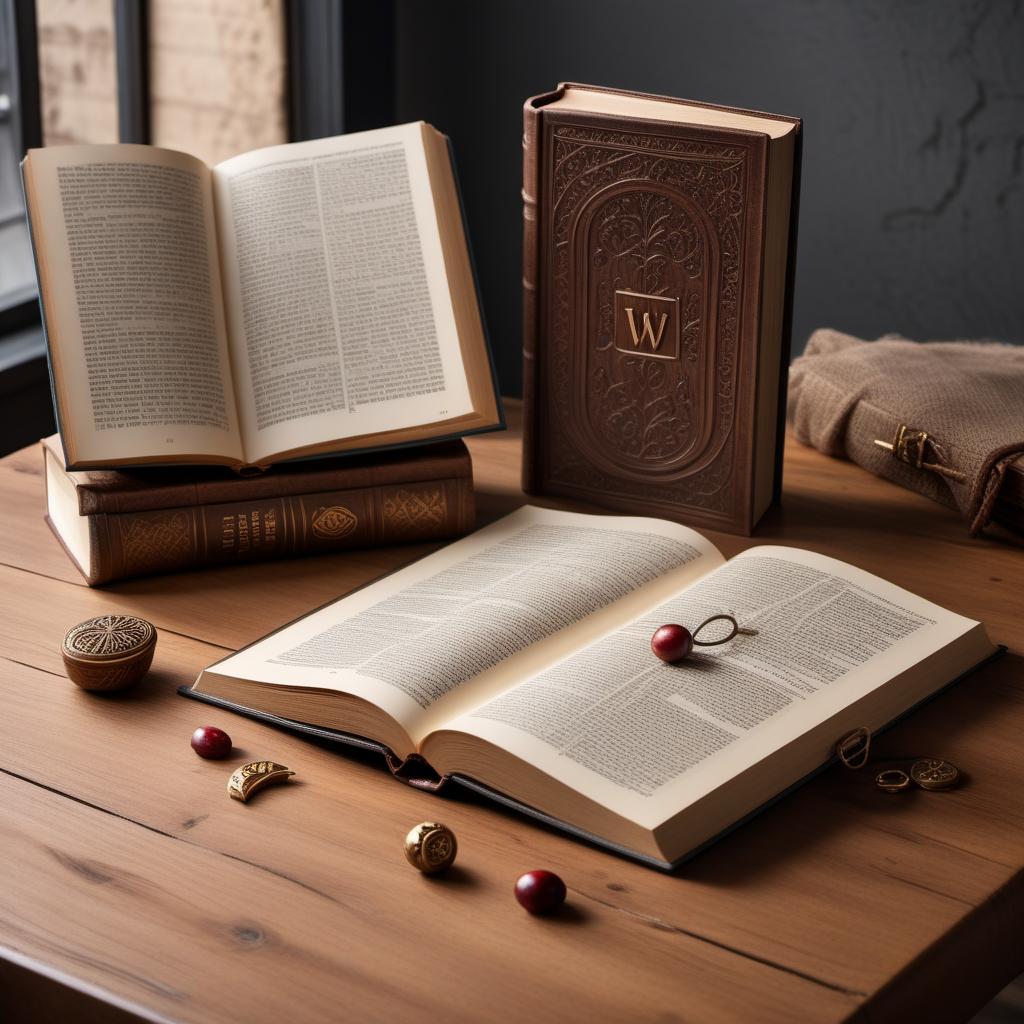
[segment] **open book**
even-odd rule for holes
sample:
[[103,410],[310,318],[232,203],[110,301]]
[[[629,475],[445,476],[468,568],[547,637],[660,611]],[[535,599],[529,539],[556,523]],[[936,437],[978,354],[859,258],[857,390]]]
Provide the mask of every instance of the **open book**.
[[263,467],[281,460],[456,436],[498,426],[502,421],[447,138],[421,122],[334,138],[271,147],[232,158],[212,168],[184,153],[137,145],[70,146],[30,151],[22,166],[58,420],[68,469],[169,462]]
[[[853,567],[801,549],[756,546],[727,561],[709,541],[686,527],[655,519],[593,516],[525,507],[494,524],[305,617],[204,670],[188,694],[233,707],[366,738],[384,747],[397,774],[425,761],[439,779],[464,783],[609,847],[663,867],[673,865],[827,762],[838,737],[862,725],[876,731],[995,652],[982,626]],[[650,651],[650,636],[663,623],[697,624],[727,610],[755,634],[702,650],[675,666],[662,663]]]

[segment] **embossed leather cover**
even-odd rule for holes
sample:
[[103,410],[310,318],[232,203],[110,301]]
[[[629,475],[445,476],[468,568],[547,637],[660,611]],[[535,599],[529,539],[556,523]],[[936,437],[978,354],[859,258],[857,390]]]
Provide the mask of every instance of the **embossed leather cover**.
[[[471,455],[461,440],[369,456],[342,457],[274,467],[259,476],[241,477],[226,469],[169,467],[116,471],[65,471],[57,438],[43,440],[53,472],[64,473],[76,492],[79,515],[88,519],[88,566],[69,554],[90,585],[133,576],[405,542],[449,539],[473,528],[475,516]],[[50,514],[46,519],[67,550],[68,546]]]
[[[565,91],[566,85],[526,101],[524,116],[524,383],[525,419],[523,486],[527,492],[572,497],[635,514],[647,513],[707,527],[745,533],[753,530],[758,375],[771,375],[771,387],[784,388],[791,304],[786,298],[780,360],[758,360],[768,135],[547,107]],[[774,421],[774,499],[780,491],[784,391]],[[791,292],[800,132],[796,140],[787,297]]]

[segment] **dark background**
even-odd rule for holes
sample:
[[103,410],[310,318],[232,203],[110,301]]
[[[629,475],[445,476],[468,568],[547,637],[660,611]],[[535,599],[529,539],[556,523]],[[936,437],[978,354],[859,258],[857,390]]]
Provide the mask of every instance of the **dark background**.
[[1010,0],[983,3],[952,0],[724,0],[693,2],[662,0],[490,0],[400,0],[397,6],[397,121],[426,119],[453,138],[489,326],[504,393],[520,393],[521,109],[524,99],[564,80],[623,87],[804,117],[805,137],[793,346],[798,355],[814,327],[827,325],[869,338],[891,331],[921,339],[985,336],[1019,343],[1024,337],[1024,4]]

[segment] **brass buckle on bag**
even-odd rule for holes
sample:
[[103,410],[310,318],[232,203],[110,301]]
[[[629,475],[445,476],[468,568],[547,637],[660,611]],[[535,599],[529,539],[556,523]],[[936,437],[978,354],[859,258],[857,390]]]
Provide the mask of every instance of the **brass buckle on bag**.
[[891,452],[894,457],[918,469],[922,468],[929,435],[923,431],[911,431],[904,423],[898,427],[893,442],[887,442],[880,439],[875,439],[874,444]]
[[[947,478],[961,482],[966,479],[966,475],[961,471],[945,466],[946,454],[943,447],[934,440],[927,432],[911,430],[904,424],[900,424],[892,442],[874,438],[874,444],[890,452],[894,458],[918,469],[928,470]],[[924,461],[928,455],[934,461]]]

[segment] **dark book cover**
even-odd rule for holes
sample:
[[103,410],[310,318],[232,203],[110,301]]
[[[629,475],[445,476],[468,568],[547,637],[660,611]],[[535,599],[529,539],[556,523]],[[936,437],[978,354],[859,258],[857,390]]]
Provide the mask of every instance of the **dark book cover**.
[[[690,103],[680,107],[679,121],[641,119],[552,106],[571,86],[527,100],[524,116],[524,488],[527,492],[576,498],[630,513],[662,516],[695,525],[749,534],[766,507],[779,497],[800,156],[800,120]],[[770,139],[764,132],[687,123],[686,106],[763,117],[795,125],[787,266],[770,272],[766,265]],[[760,351],[760,330],[765,303],[782,303],[779,351]],[[676,103],[683,101],[578,85],[587,91]],[[765,273],[775,282],[773,298],[765,292]]]

